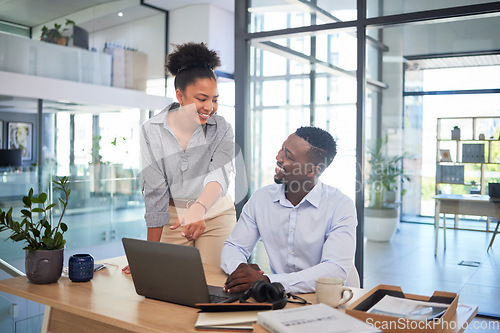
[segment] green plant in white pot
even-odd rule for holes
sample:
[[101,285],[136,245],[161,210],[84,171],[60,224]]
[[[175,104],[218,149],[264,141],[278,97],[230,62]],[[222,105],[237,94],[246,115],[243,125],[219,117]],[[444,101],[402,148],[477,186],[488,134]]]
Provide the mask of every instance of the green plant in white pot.
[[[406,155],[388,156],[384,149],[388,141],[387,137],[378,140],[373,148],[369,150],[370,158],[368,162],[370,168],[367,183],[369,186],[369,196],[370,194],[369,206],[365,208],[365,235],[368,240],[377,241],[389,241],[392,237],[397,227],[399,220],[399,205],[395,203],[395,195],[399,187],[400,182],[410,181],[409,177],[405,175],[401,164]],[[404,195],[406,191],[402,189],[401,194]]]
[[0,210],[0,232],[7,231],[11,231],[10,239],[17,242],[20,241],[25,241],[26,259],[25,264],[26,274],[31,283],[44,284],[56,282],[60,277],[62,272],[64,257],[64,250],[66,242],[63,235],[67,231],[68,227],[62,220],[68,204],[71,191],[69,187],[69,181],[67,177],[61,177],[53,181],[56,189],[63,192],[63,197],[58,199],[62,206],[61,214],[56,225],[52,226],[48,219],[48,212],[58,205],[55,203],[46,204],[47,200],[47,193],[42,193],[36,196],[32,188],[29,190],[28,195],[22,198],[24,209],[20,210],[23,218],[21,222],[15,221],[12,217],[12,207],[7,211]]

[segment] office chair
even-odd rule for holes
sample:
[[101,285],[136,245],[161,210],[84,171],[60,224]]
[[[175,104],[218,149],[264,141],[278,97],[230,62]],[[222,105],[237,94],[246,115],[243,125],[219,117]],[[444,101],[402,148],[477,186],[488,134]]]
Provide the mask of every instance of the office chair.
[[353,264],[349,273],[346,279],[346,284],[347,286],[359,288],[360,286],[360,281],[359,274],[356,267],[353,262]]

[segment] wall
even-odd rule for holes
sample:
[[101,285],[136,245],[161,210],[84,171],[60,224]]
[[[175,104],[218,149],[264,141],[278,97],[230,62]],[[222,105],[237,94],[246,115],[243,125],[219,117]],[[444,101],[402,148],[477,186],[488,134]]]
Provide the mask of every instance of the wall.
[[103,52],[104,44],[111,41],[118,42],[124,46],[135,49],[148,55],[147,78],[152,79],[164,78],[165,48],[166,22],[164,12],[151,16],[107,29],[101,30],[89,36],[90,48],[95,47],[99,52]]
[[[169,44],[179,44],[190,42],[203,42],[207,43],[208,47],[219,52],[221,58],[222,66],[217,70],[230,74],[234,74],[234,14],[228,12],[217,7],[207,4],[187,6],[170,11],[169,18]],[[169,53],[172,52],[172,46],[169,45]]]

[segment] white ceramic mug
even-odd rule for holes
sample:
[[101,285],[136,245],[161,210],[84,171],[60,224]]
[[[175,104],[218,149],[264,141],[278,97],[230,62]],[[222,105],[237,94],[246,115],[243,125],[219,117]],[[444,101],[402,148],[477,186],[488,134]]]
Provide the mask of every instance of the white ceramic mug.
[[333,307],[337,307],[347,302],[352,299],[353,295],[352,290],[348,287],[344,286],[344,280],[340,278],[322,277],[316,280],[316,298],[319,303],[323,303],[329,305]]

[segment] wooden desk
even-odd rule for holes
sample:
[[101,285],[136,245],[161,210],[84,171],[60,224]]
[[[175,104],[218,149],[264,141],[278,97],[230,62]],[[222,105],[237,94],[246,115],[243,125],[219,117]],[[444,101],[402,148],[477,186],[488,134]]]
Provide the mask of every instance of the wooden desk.
[[[101,261],[101,263],[108,263],[116,265],[96,272],[93,279],[89,282],[83,283],[73,283],[66,277],[62,277],[57,283],[46,285],[37,285],[29,283],[25,277],[19,277],[0,281],[0,290],[18,296],[47,305],[51,307],[49,318],[44,324],[49,332],[98,332],[102,333],[113,332],[195,332],[194,326],[198,316],[198,309],[145,298],[136,294],[131,276],[121,272],[121,268],[126,265],[126,257],[119,257]],[[219,267],[204,265],[207,283],[214,285],[222,285],[227,277]],[[470,322],[477,313],[477,306],[459,306],[456,318],[460,328],[465,322]],[[353,288],[354,294],[353,300],[359,298],[365,291],[358,288]],[[316,303],[315,294],[307,294],[303,297],[312,303]],[[287,307],[295,307],[300,305],[288,303]],[[449,332],[462,332],[458,330]]]
[[483,195],[463,195],[441,194],[433,197],[435,200],[435,215],[434,219],[435,233],[435,255],[437,255],[438,237],[440,214],[444,214],[444,221],[443,225],[444,235],[444,249],[446,249],[446,214],[455,214],[492,217],[495,218],[500,219],[500,201],[493,201],[489,196]]

